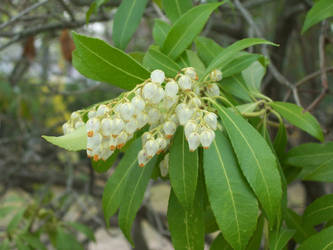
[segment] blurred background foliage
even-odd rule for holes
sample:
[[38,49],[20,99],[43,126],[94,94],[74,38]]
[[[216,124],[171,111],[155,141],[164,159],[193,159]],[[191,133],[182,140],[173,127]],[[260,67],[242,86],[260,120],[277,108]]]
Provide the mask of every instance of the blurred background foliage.
[[[101,206],[102,190],[108,175],[95,173],[84,152],[66,152],[43,141],[40,135],[47,134],[60,135],[62,125],[74,110],[117,96],[122,90],[107,84],[86,79],[71,66],[71,55],[74,45],[69,31],[73,30],[111,42],[113,16],[121,1],[81,0],[1,0],[0,9],[0,212],[0,242],[5,246],[16,246],[21,249],[48,249],[51,243],[60,247],[62,241],[69,241],[72,247],[63,249],[113,249],[131,249],[117,228],[116,219],[111,221],[111,230],[105,232]],[[255,25],[250,25],[233,0],[229,0],[210,19],[202,34],[225,46],[245,37],[257,37],[257,27],[265,38],[281,45],[277,48],[271,47],[269,53],[273,64],[292,84],[299,84],[297,88],[302,106],[309,107],[321,92],[320,65],[320,38],[324,33],[325,69],[332,73],[333,51],[333,24],[331,19],[313,27],[302,36],[301,31],[306,13],[314,5],[312,0],[241,0],[241,5],[252,14]],[[134,226],[136,249],[172,249],[169,236],[165,229],[167,200],[170,186],[158,180],[152,185]],[[139,27],[128,47],[127,52],[144,52],[152,42],[152,29],[155,18],[166,19],[161,9],[161,1],[149,1]],[[302,212],[305,205],[327,192],[332,192],[332,186],[308,182],[295,182],[290,187],[289,206]],[[326,95],[311,111],[320,121],[325,133],[326,140],[333,140],[333,77],[328,73],[329,88]],[[263,92],[273,99],[294,102],[288,88],[279,83],[269,71],[263,80]],[[313,140],[295,128],[289,127],[290,146]],[[92,3],[94,7],[88,23],[85,16]],[[260,52],[258,48],[249,48],[250,52]],[[98,242],[92,243],[94,230]],[[207,0],[193,3],[215,2]],[[134,53],[139,59],[141,53]],[[212,240],[208,236],[207,245]],[[41,234],[42,241],[37,240]]]

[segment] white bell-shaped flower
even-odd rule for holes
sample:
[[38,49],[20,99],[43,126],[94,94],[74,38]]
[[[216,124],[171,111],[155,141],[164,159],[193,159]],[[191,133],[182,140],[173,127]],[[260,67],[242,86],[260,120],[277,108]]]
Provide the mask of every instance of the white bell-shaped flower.
[[139,151],[138,156],[138,163],[140,167],[144,167],[145,165],[149,160],[145,151],[145,149],[144,151],[143,149]]
[[71,115],[71,119],[74,121],[80,119],[80,116],[78,112],[73,112]]
[[189,68],[185,68],[184,71],[185,75],[189,76],[192,80],[198,80],[198,76],[196,72],[193,67],[187,67]]
[[200,141],[203,147],[203,148],[207,149],[211,144],[213,141],[215,137],[215,134],[213,130],[207,128],[203,130],[200,134]]
[[138,113],[143,111],[145,107],[145,103],[142,97],[138,95],[136,95],[136,96],[132,98],[131,102],[135,109],[135,113]]
[[165,93],[162,87],[158,87],[155,95],[151,100],[152,103],[155,104],[159,104],[164,97]]
[[84,126],[84,122],[81,120],[80,120],[76,122],[74,127],[76,128],[74,129],[77,129],[83,126]]
[[117,137],[121,132],[123,130],[124,126],[125,125],[123,120],[119,118],[115,118],[112,120],[111,127],[111,133],[113,137]]
[[215,113],[209,112],[211,113],[207,113],[204,118],[204,120],[209,127],[214,130],[218,129],[217,128],[217,115]]
[[125,126],[125,130],[128,134],[132,134],[136,131],[138,127],[138,123],[136,119],[132,119],[126,123]]
[[110,136],[112,133],[112,123],[113,121],[109,118],[104,118],[103,120],[102,118],[101,125],[101,131],[104,137],[105,136]]
[[120,149],[125,145],[128,139],[128,134],[124,131],[123,131],[118,135],[117,140],[117,148]]
[[144,132],[142,136],[141,137],[142,141],[142,145],[145,145],[148,140],[153,139],[153,137],[151,133],[149,132]]
[[213,70],[210,74],[210,79],[213,81],[218,81],[222,80],[222,78],[223,76],[221,71],[217,69]]
[[103,104],[99,106],[97,110],[96,114],[98,117],[102,117],[103,116],[110,111],[108,107],[105,105]]
[[215,84],[209,84],[207,87],[207,94],[210,96],[219,96],[220,94],[220,90],[218,86],[216,85],[218,84],[213,83]]
[[161,174],[162,177],[166,177],[168,175],[169,161],[169,154],[166,154],[162,161],[161,161],[159,165]]
[[179,123],[179,122],[178,118],[176,114],[172,114],[169,118],[169,120],[174,122],[176,125],[177,127]]
[[175,104],[178,102],[179,97],[177,96],[173,97],[165,97],[163,101],[163,104],[164,108],[169,109]]
[[88,112],[88,118],[90,119],[96,117],[97,113],[95,110],[92,110]]
[[65,135],[68,134],[73,131],[73,129],[70,125],[70,124],[66,122],[66,124],[65,122],[62,126],[63,132]]
[[136,116],[137,124],[139,129],[140,129],[145,126],[148,122],[149,118],[147,114],[144,112],[140,112],[142,113],[138,113]]
[[188,144],[189,144],[189,148],[191,152],[195,151],[199,146],[201,141],[200,140],[200,136],[197,132],[193,132],[189,134],[187,138]]
[[86,129],[88,136],[88,137],[92,137],[100,128],[100,121],[96,118],[91,118],[93,119],[89,119],[86,124]]
[[201,102],[200,98],[196,97],[193,97],[190,102],[190,107],[193,108],[197,108],[201,106]]
[[117,144],[117,139],[112,137],[110,137],[108,144],[109,149],[112,151],[116,150]]
[[147,157],[150,159],[156,154],[159,148],[159,146],[155,139],[151,139],[147,141],[144,147],[145,150],[147,154]]
[[179,90],[178,84],[173,80],[172,80],[168,82],[165,87],[165,94],[167,97],[171,97],[172,98],[176,96]]
[[154,124],[158,122],[161,117],[161,115],[160,111],[156,108],[151,108],[148,113],[149,121],[150,124]]
[[194,112],[194,110],[189,108],[186,105],[186,107],[182,109],[178,112],[177,111],[177,116],[180,124],[183,125],[188,121],[190,120]]
[[120,107],[120,115],[125,121],[129,121],[132,117],[134,115],[135,109],[133,104],[129,102],[125,102],[127,103],[123,103]]
[[143,87],[142,93],[144,98],[150,102],[154,97],[156,94],[158,90],[158,88],[155,83],[149,82]]
[[192,86],[192,81],[190,77],[186,75],[182,75],[178,80],[178,84],[181,89],[185,91],[186,90],[191,90]]
[[87,149],[92,151],[101,145],[102,141],[102,135],[98,133],[95,133],[95,135],[91,137],[88,137],[87,140]]
[[175,122],[171,120],[170,121],[166,121],[163,125],[163,130],[166,136],[166,138],[171,138],[174,134],[176,131],[177,126]]
[[103,161],[105,161],[112,155],[114,151],[108,150],[110,149],[106,149],[102,151],[100,156]]
[[185,136],[188,137],[189,135],[197,130],[197,125],[195,121],[191,120],[187,122],[184,127]]
[[158,83],[160,84],[164,82],[165,77],[165,73],[161,70],[157,70],[159,69],[155,70],[151,73],[151,79],[153,82]]
[[163,138],[159,137],[156,139],[156,143],[158,144],[158,149],[157,154],[159,154],[164,151],[164,150],[167,146],[167,140]]

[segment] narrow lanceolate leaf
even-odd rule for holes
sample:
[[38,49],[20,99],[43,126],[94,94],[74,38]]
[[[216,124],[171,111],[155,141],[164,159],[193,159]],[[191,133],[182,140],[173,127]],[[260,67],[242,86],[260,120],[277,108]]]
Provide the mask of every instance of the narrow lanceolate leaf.
[[325,140],[323,135],[322,130],[317,120],[308,112],[304,112],[304,110],[300,107],[296,105],[291,103],[279,102],[271,102],[270,104],[272,108],[281,114],[287,121],[305,131],[319,140],[321,141]]
[[332,238],[333,232],[333,226],[329,227],[320,231],[320,232],[315,234],[306,240],[299,246],[298,250],[311,250],[316,249],[329,250],[333,249],[333,236]]
[[138,164],[133,168],[126,182],[126,186],[125,191],[122,198],[119,210],[119,217],[118,215],[119,226],[126,237],[132,244],[134,244],[132,240],[131,234],[131,230],[136,214],[140,207],[149,181],[152,174],[153,169],[156,164],[156,157],[151,160],[148,164],[143,167],[139,167]]
[[317,199],[307,207],[304,213],[303,218],[304,223],[308,225],[317,225],[324,222],[328,222],[329,220],[333,219],[333,194],[329,194],[321,197]]
[[138,140],[134,141],[127,151],[122,159],[116,169],[108,180],[106,184],[104,189],[102,202],[104,215],[107,225],[109,225],[109,219],[117,210],[123,197],[123,194],[126,186],[126,182],[128,177],[134,168],[138,168],[137,155],[141,147],[141,139],[136,139]]
[[[247,72],[246,69],[253,63],[258,60],[262,56],[258,54],[250,54],[246,53],[239,56],[233,60],[227,65],[226,65],[224,70],[223,71],[223,77],[229,77],[235,74],[237,74],[243,71],[243,70]],[[250,74],[246,73],[246,75],[248,75]]]
[[191,44],[193,40],[201,31],[207,21],[213,10],[223,3],[213,3],[211,4],[203,4],[196,7],[192,8],[179,18],[178,20],[172,27],[166,38],[161,50],[167,55],[173,59],[175,59],[182,54],[185,49]]
[[55,145],[63,148],[70,151],[77,151],[86,149],[87,142],[87,138],[86,129],[84,125],[83,127],[79,128],[72,132],[72,133],[61,136],[55,137],[57,136],[42,136],[45,140]]
[[148,0],[123,0],[120,5],[114,17],[113,29],[112,38],[114,42],[117,47],[124,50],[127,46],[132,36],[136,30],[140,23],[141,18],[144,12]]
[[185,209],[180,203],[172,189],[170,194],[167,217],[168,217],[168,223],[172,241],[175,250],[181,250],[185,249],[190,250],[202,250],[204,247],[204,236],[205,232],[204,221],[203,207],[202,192],[202,185],[201,188],[198,188],[195,199],[195,203],[192,207]]
[[261,214],[258,220],[256,231],[255,231],[246,248],[248,250],[256,250],[260,249],[261,241],[263,232],[264,222],[264,218],[263,214]]
[[240,74],[238,74],[227,78],[223,79],[221,83],[223,90],[232,95],[236,97],[246,101],[249,102],[253,101],[251,97],[252,94],[250,92],[244,81],[244,80]]
[[84,249],[76,239],[74,236],[64,231],[65,230],[59,227],[57,230],[56,239],[56,249],[65,249],[78,250],[82,250]]
[[224,239],[222,234],[220,233],[214,240],[211,245],[210,248],[210,250],[231,250],[235,248],[230,247],[230,246],[225,239]]
[[159,46],[162,46],[168,33],[171,28],[171,27],[168,23],[163,21],[159,19],[155,19],[154,27],[152,32],[155,43]]
[[111,46],[102,40],[78,34],[73,32],[73,37],[76,48],[73,54],[73,65],[80,73],[89,78],[99,81],[109,83],[124,89],[130,90],[137,84],[142,82],[150,76],[150,73],[134,59],[122,51],[116,48]]
[[257,201],[250,188],[242,176],[231,146],[227,138],[219,131],[217,131],[215,140],[208,150],[204,150],[204,170],[208,197],[217,222],[224,237],[231,246],[235,249],[244,249],[256,228],[258,214],[259,212]]
[[255,38],[248,38],[246,39],[240,40],[234,43],[230,46],[221,51],[220,53],[216,55],[215,59],[210,63],[205,72],[202,78],[209,74],[212,70],[217,69],[222,69],[223,72],[225,66],[229,63],[238,52],[246,48],[259,44],[262,44],[277,45],[273,43],[263,39]]
[[287,143],[287,132],[283,122],[280,122],[279,128],[276,136],[273,143],[274,148],[276,153],[279,157],[280,158],[285,155]]
[[267,216],[272,227],[276,221],[276,212],[281,203],[282,193],[281,181],[277,166],[276,159],[270,148],[264,139],[244,118],[223,107],[217,105],[218,112],[222,120],[235,151],[243,173],[259,200],[263,209]]
[[309,29],[309,28],[323,20],[332,16],[333,16],[333,1],[331,0],[321,0],[316,2],[309,12],[307,13],[305,21],[302,29],[302,33],[303,33]]
[[291,229],[297,230],[296,231],[296,232],[293,238],[294,238],[297,243],[301,243],[302,242],[316,232],[311,226],[302,224],[302,218],[292,210],[288,208],[285,214],[285,219],[287,226]]
[[195,195],[197,185],[198,173],[198,151],[190,152],[188,144],[184,134],[184,129],[182,128],[177,131],[174,139],[173,144],[170,150],[169,165],[169,173],[171,185],[180,203],[184,208],[188,208],[192,206]]
[[166,13],[168,18],[174,23],[175,22],[187,11],[192,8],[192,0],[162,0],[162,5],[163,9]]
[[85,225],[77,222],[68,222],[67,224],[71,227],[78,231],[79,232],[83,233],[88,239],[92,241],[96,241],[94,234],[94,231],[92,229]]
[[31,235],[33,234],[25,233],[27,234],[23,234],[19,235],[19,238],[23,240],[24,242],[29,244],[33,249],[44,250],[48,249],[44,245],[39,238],[39,236]]
[[328,182],[333,182],[333,159],[330,159],[326,161],[315,167],[305,168],[302,171],[300,175],[303,180],[315,181]]
[[198,74],[199,78],[203,73],[205,69],[205,66],[201,60],[196,53],[190,50],[186,50],[186,54],[189,65],[195,68]]
[[284,228],[282,228],[278,231],[276,230],[270,233],[269,240],[270,250],[280,250],[284,249],[284,248],[295,233],[297,231],[293,230]]
[[161,52],[159,50],[156,46],[151,46],[144,56],[143,63],[146,67],[152,71],[156,69],[158,69],[163,70],[168,77],[173,77],[177,74],[180,69],[179,65],[169,57]]
[[261,90],[260,89],[262,80],[266,72],[266,68],[258,61],[255,61],[247,68],[242,72],[242,76],[243,78],[250,90],[255,91]]
[[330,160],[333,160],[333,142],[329,142],[324,144],[314,143],[306,143],[291,149],[287,154],[285,160],[285,164],[291,165],[293,166],[300,167],[317,166],[322,164]]
[[209,38],[203,37],[197,37],[195,40],[196,49],[199,56],[206,66],[208,66],[210,63],[216,56],[218,54],[223,50],[223,48],[213,40]]

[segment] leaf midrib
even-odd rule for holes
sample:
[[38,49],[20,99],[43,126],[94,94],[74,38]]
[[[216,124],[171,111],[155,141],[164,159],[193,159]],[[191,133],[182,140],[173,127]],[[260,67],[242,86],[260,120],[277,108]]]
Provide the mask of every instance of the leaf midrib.
[[122,43],[123,39],[127,25],[130,17],[133,11],[134,7],[136,4],[137,0],[133,0],[135,1],[132,1],[132,4],[127,16],[125,21],[124,28],[122,30],[120,38],[120,46]]
[[329,205],[331,206],[327,206],[325,207],[320,209],[316,209],[316,210],[306,215],[308,216],[305,217],[308,217],[320,212],[325,210],[333,208],[333,205]]

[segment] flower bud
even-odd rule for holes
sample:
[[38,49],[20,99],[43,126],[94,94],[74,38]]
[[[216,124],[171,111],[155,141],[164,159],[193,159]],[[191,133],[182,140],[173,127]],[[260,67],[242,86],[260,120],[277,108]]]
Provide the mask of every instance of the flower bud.
[[140,167],[144,167],[144,166],[149,160],[146,154],[145,149],[144,151],[143,149],[139,151],[138,156],[138,163]]
[[77,129],[83,126],[84,126],[84,122],[81,120],[80,120],[76,122],[74,127],[76,128],[74,129]]
[[184,128],[185,136],[188,137],[189,135],[197,130],[197,123],[196,125],[195,121],[191,120],[186,123]]
[[161,114],[159,110],[155,108],[151,108],[148,113],[149,121],[150,124],[153,124],[158,122],[161,117]]
[[141,138],[142,140],[142,145],[145,145],[148,140],[153,139],[153,138],[152,134],[148,132],[144,132]]
[[73,112],[71,115],[71,119],[75,121],[75,120],[80,119],[80,116],[78,112]]
[[146,100],[151,101],[154,97],[156,94],[158,90],[156,84],[151,82],[148,82],[143,88],[142,93],[143,91],[143,96]]
[[100,146],[102,142],[102,137],[99,133],[95,133],[94,136],[90,137],[88,137],[87,142],[87,149],[92,150],[93,150]]
[[164,82],[165,77],[165,73],[161,70],[157,70],[159,69],[155,70],[151,73],[151,79],[153,82],[158,83],[160,84]]
[[86,130],[89,138],[90,137],[91,137],[99,130],[100,126],[100,121],[96,118],[91,118],[93,119],[89,119],[86,124]]
[[169,154],[166,154],[162,161],[161,161],[159,166],[160,168],[161,175],[162,177],[166,177],[168,175],[169,161]]
[[220,94],[220,90],[218,86],[216,85],[218,84],[213,83],[215,84],[209,84],[207,88],[207,94],[210,96],[219,96]]
[[195,98],[192,98],[189,104],[189,107],[192,108],[197,108],[201,106],[201,100],[197,97],[193,97]]
[[199,147],[200,143],[200,138],[201,138],[199,134],[197,132],[193,132],[189,134],[187,138],[189,144],[189,148],[192,153],[194,151]]
[[132,117],[135,111],[134,106],[132,103],[126,102],[128,103],[123,103],[120,107],[120,115],[125,121],[129,121]]
[[99,106],[97,110],[96,115],[100,117],[103,116],[108,112],[109,112],[109,108],[105,105],[103,104]]
[[72,132],[73,132],[74,129],[70,126],[70,124],[66,122],[67,123],[64,123],[62,127],[64,135],[68,134]]
[[216,130],[217,126],[217,117],[215,113],[209,112],[211,113],[206,114],[204,118],[204,120],[209,127],[214,130]]
[[97,113],[95,110],[92,110],[88,112],[88,118],[90,119],[96,117]]
[[169,97],[175,97],[177,95],[179,88],[177,83],[173,80],[172,80],[168,82],[165,87],[165,95]]
[[125,126],[125,130],[128,134],[132,134],[136,131],[138,127],[138,123],[136,119],[132,119],[126,123]]
[[136,119],[138,124],[138,128],[140,129],[145,126],[148,122],[149,118],[147,114],[144,112],[142,112],[138,114],[137,115]]
[[189,68],[185,68],[184,71],[185,75],[189,76],[192,80],[198,80],[198,76],[193,67],[187,67]]
[[158,149],[157,154],[159,154],[164,151],[164,150],[167,146],[167,140],[166,140],[163,138],[160,137],[156,139],[156,143],[158,144]]
[[144,147],[146,153],[149,160],[151,158],[157,153],[159,146],[156,141],[157,140],[151,139],[147,141]]
[[210,74],[210,79],[213,81],[218,81],[222,80],[222,78],[223,76],[221,71],[217,69],[213,70]]
[[213,141],[215,137],[215,133],[210,129],[205,129],[201,132],[200,137],[200,141],[202,145],[205,149],[207,149]]
[[171,138],[174,134],[176,131],[177,126],[175,122],[171,121],[166,121],[163,126],[163,130],[167,138]]
[[117,137],[123,129],[124,128],[124,124],[123,120],[119,118],[116,118],[112,120],[111,127],[111,132],[112,136]]
[[192,87],[192,81],[190,77],[186,75],[182,75],[178,80],[178,84],[181,89],[184,90],[190,90]]
[[117,140],[117,148],[120,149],[126,144],[128,137],[127,133],[124,131],[123,131],[118,135]]
[[152,103],[155,104],[159,104],[163,98],[165,94],[163,89],[162,87],[158,87],[156,93],[152,99],[151,100]]
[[112,137],[110,137],[108,144],[109,149],[112,151],[116,150],[117,144],[117,139],[116,139]]
[[135,109],[135,113],[138,113],[144,110],[145,106],[145,102],[144,102],[143,98],[139,97],[141,96],[136,95],[131,101],[131,102]]
[[101,125],[101,130],[103,135],[106,136],[110,136],[111,134],[112,128],[111,130],[112,126],[112,120],[109,118],[104,118],[103,120],[102,118]]
[[179,98],[180,97],[176,96],[172,98],[170,97],[165,97],[163,103],[164,108],[169,109],[176,103],[177,103]]
[[105,161],[112,155],[114,151],[108,150],[110,149],[106,149],[102,151],[100,156],[103,161]]
[[177,112],[178,119],[180,124],[183,125],[189,120],[190,120],[194,112],[194,110],[187,107],[186,107],[182,109]]

